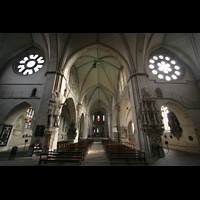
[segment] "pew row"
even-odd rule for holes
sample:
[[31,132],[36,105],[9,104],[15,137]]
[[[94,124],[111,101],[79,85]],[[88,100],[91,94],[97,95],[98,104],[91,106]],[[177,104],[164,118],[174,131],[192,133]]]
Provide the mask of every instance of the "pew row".
[[41,165],[43,161],[43,163],[51,162],[58,163],[58,165],[60,165],[66,162],[70,163],[75,162],[77,162],[79,166],[80,165],[81,165],[93,144],[94,142],[94,140],[86,139],[84,140],[82,140],[77,143],[69,144],[64,147],[66,148],[63,148],[63,147],[54,151],[50,151],[47,153],[46,154],[42,153],[41,152],[40,157],[38,165]]
[[145,152],[141,152],[137,150],[122,144],[109,140],[102,140],[102,143],[106,152],[106,154],[111,164],[122,164],[126,163],[127,164],[144,164],[148,165],[148,163],[146,161]]

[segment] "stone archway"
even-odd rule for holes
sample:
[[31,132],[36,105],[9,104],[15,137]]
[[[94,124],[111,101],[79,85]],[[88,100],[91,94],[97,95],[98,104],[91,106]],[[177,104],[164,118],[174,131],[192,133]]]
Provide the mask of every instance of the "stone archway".
[[170,102],[165,103],[163,106],[168,107],[168,109],[172,111],[176,116],[178,120],[183,131],[181,136],[178,141],[178,139],[172,135],[170,131],[164,131],[162,138],[162,142],[164,147],[166,147],[165,141],[166,142],[167,140],[168,144],[168,147],[172,149],[174,149],[191,152],[198,153],[200,153],[199,142],[197,136],[195,132],[195,127],[193,122],[190,116],[185,109],[177,104],[170,101]]
[[[30,144],[31,139],[33,132],[34,118],[34,111],[29,103],[25,102],[23,102],[13,107],[10,111],[6,116],[3,123],[1,133],[1,139],[0,143],[2,144],[0,147],[0,151],[4,151],[15,146],[19,146],[23,147],[25,143],[25,139],[28,140],[26,144]],[[7,135],[4,134],[3,129],[7,129],[5,128],[9,126],[11,131],[7,133]],[[30,109],[31,107],[31,111],[29,111]]]
[[133,117],[132,116],[132,107],[130,101],[128,99],[124,98],[121,103],[120,106],[120,113],[119,117],[120,123],[121,141],[123,142],[127,142],[129,141],[128,126],[129,121],[132,121]]

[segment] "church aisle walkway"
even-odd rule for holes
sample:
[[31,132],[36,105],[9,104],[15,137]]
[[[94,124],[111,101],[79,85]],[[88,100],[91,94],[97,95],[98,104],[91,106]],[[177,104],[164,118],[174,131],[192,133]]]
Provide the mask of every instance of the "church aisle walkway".
[[87,157],[86,155],[84,162],[80,165],[83,166],[111,166],[111,165],[107,157],[103,146],[101,142],[95,141],[92,147],[89,151]]

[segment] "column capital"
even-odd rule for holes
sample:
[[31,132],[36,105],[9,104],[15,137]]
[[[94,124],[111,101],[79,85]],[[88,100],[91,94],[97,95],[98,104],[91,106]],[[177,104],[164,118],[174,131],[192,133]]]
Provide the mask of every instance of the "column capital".
[[146,76],[148,79],[149,77],[150,76],[146,73],[134,73],[132,74],[131,74],[127,82],[129,82],[131,78],[132,79],[133,77],[140,76]]

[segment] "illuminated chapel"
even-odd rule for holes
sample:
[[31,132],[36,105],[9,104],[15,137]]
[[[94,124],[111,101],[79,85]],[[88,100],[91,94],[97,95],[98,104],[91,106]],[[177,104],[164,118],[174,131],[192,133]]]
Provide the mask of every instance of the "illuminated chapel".
[[0,40],[0,152],[11,151],[12,147],[25,148],[27,155],[32,156],[35,150],[45,153],[57,150],[66,145],[74,145],[86,140],[91,140],[95,143],[103,140],[102,145],[108,141],[134,149],[139,152],[144,152],[147,158],[158,157],[165,158],[165,149],[200,154],[200,125],[199,121],[200,113],[200,33],[194,33],[0,33]]

